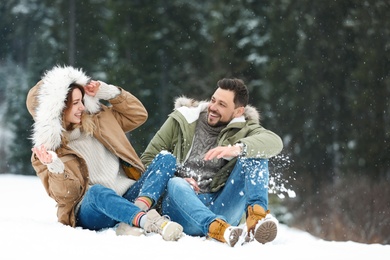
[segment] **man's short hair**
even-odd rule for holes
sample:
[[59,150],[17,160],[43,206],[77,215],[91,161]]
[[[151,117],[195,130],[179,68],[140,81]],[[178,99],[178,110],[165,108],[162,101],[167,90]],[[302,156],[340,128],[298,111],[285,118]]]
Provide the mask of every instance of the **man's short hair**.
[[217,82],[217,87],[225,90],[229,90],[234,92],[234,102],[236,107],[240,107],[241,106],[245,107],[248,103],[249,97],[249,92],[247,86],[245,85],[243,80],[235,78],[230,79],[228,78],[223,78]]

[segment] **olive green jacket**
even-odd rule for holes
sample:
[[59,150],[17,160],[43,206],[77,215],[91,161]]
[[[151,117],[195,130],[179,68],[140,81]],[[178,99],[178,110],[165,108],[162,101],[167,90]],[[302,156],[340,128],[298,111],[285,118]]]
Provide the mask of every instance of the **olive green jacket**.
[[[146,167],[151,163],[153,159],[160,151],[165,150],[169,151],[176,157],[179,164],[185,162],[191,150],[197,121],[201,112],[207,110],[208,102],[204,101],[199,102],[183,97],[179,97],[175,102],[175,109],[152,139],[144,152],[141,156],[142,161]],[[266,129],[259,124],[260,115],[254,107],[247,106],[242,117],[233,119],[220,133],[218,137],[218,146],[224,146],[233,145],[239,142],[246,144],[247,148],[246,158],[270,158],[281,152],[283,145],[281,138],[273,132]],[[223,187],[235,164],[237,157],[227,163],[215,176],[211,183],[211,191],[215,192]]]

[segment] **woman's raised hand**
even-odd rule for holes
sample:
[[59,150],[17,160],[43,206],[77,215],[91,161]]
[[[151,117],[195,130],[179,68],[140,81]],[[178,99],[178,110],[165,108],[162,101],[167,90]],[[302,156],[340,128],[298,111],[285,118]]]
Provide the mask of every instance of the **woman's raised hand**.
[[94,97],[98,91],[100,86],[100,82],[99,81],[91,80],[88,84],[84,86],[85,92],[88,95]]
[[53,159],[52,154],[48,153],[48,152],[44,146],[42,145],[39,147],[34,147],[31,149],[36,155],[41,162],[46,165],[52,163]]

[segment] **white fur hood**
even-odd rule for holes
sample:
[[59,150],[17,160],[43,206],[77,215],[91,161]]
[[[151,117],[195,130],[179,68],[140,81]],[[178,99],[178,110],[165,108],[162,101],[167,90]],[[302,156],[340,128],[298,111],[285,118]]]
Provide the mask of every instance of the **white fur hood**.
[[[61,145],[62,133],[64,131],[62,119],[62,113],[65,106],[65,101],[69,88],[69,84],[76,83],[80,85],[86,85],[90,79],[81,69],[77,69],[70,66],[57,66],[44,74],[41,81],[40,81],[29,91],[26,102],[27,107],[34,120],[33,131],[31,138],[34,146],[44,145],[49,150],[55,150]],[[84,102],[86,112],[93,113],[99,111],[100,107],[98,99],[85,95]]]
[[[176,98],[175,102],[174,103],[174,108],[179,110],[185,108],[183,109],[190,108],[199,108],[199,112],[206,110],[208,105],[209,101],[197,101],[193,99],[183,96]],[[260,114],[256,108],[250,105],[245,106],[245,110],[244,114],[245,120],[254,120],[259,123],[260,123]]]

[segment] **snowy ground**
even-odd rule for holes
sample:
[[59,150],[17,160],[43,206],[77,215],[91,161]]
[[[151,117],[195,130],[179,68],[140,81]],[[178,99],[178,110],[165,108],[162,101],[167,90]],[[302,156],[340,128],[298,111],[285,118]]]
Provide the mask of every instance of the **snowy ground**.
[[273,242],[264,245],[254,242],[239,247],[231,248],[224,244],[199,237],[185,236],[176,242],[166,242],[158,235],[135,237],[125,236],[117,237],[113,229],[97,232],[64,226],[56,221],[56,210],[54,201],[47,196],[39,179],[34,176],[24,176],[5,174],[0,174],[0,260],[21,259],[56,259],[134,259],[138,257],[150,259],[239,259],[328,259],[384,259],[390,256],[390,245],[370,245],[351,242],[330,242],[318,239],[307,233],[280,225],[277,238]]

